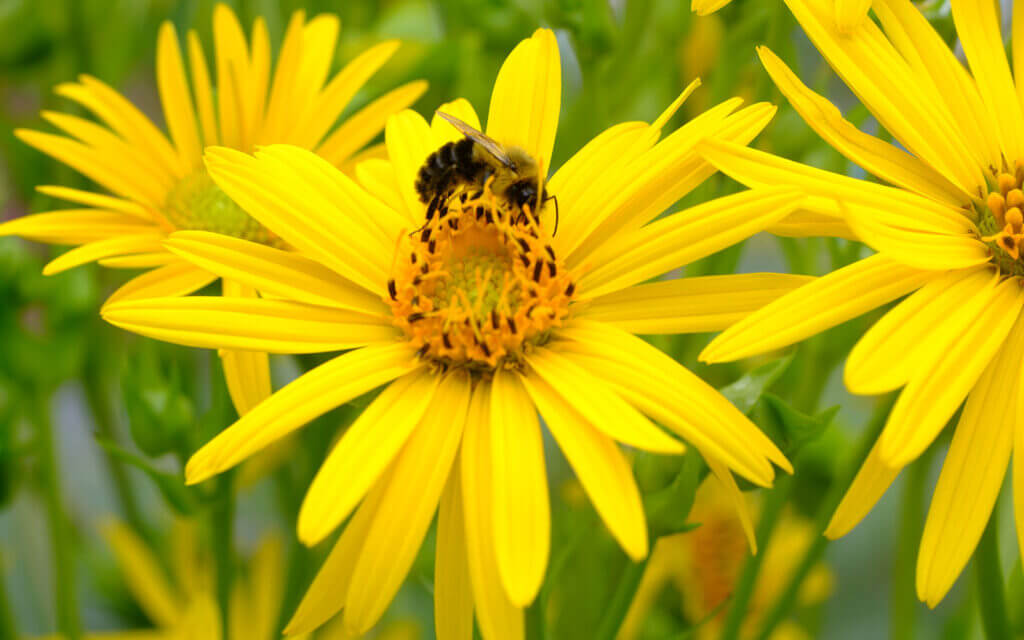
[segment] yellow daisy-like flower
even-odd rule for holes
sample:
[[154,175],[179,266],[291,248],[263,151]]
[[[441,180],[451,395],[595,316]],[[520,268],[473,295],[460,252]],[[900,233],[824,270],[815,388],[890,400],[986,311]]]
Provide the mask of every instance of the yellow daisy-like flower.
[[[865,20],[872,4],[871,0],[833,0],[835,13],[833,23],[841,34],[848,34],[863,21]],[[733,0],[691,0],[691,10],[701,16],[705,16],[717,11],[731,2]]]
[[[884,0],[873,5],[882,27],[868,21],[846,36],[835,30],[833,5],[828,0],[787,0],[791,10],[827,60],[880,122],[909,152],[855,129],[826,99],[810,91],[770,50],[760,50],[761,59],[777,85],[812,128],[844,155],[893,187],[841,176],[725,143],[709,141],[703,151],[710,162],[750,186],[788,184],[802,186],[810,196],[804,206],[822,219],[843,217],[857,236],[878,252],[777,300],[720,335],[701,356],[711,362],[731,360],[783,347],[911,293],[867,332],[851,352],[845,368],[845,385],[856,394],[880,394],[904,387],[883,432],[834,517],[826,534],[833,538],[848,532],[871,508],[903,468],[928,448],[966,398],[930,507],[918,557],[917,593],[932,607],[944,597],[970,557],[988,521],[1015,448],[1014,479],[1018,536],[1024,541],[1024,426],[1020,406],[1024,344],[1024,262],[1021,257],[1024,157],[1024,84],[1020,75],[1023,50],[1015,48],[1016,86],[1003,49],[996,6],[986,0],[953,0],[953,16],[971,71],[965,68],[909,0]],[[1014,13],[1014,38],[1024,42],[1024,14]]]
[[[736,515],[726,488],[715,477],[709,477],[699,490],[689,519],[701,525],[695,530],[664,537],[656,543],[636,594],[618,636],[618,640],[633,640],[641,636],[645,622],[666,588],[673,588],[680,595],[680,609],[688,622],[697,626],[693,637],[699,640],[710,640],[721,637],[723,620],[722,609],[732,594],[742,571],[746,552],[743,527]],[[743,638],[754,638],[764,615],[801,561],[814,538],[814,528],[808,520],[784,511],[765,555],[739,636]],[[818,563],[809,573],[797,596],[797,606],[814,606],[824,601],[833,590],[834,576],[825,563]],[[809,634],[795,622],[784,621],[771,633],[770,640],[808,640]]]
[[[400,44],[393,40],[371,47],[329,79],[340,24],[336,16],[324,14],[307,21],[301,11],[292,15],[274,70],[265,20],[256,19],[249,43],[233,11],[221,3],[213,12],[215,86],[196,32],[188,32],[188,74],[173,24],[165,22],[160,30],[157,47],[157,83],[171,140],[161,133],[144,114],[109,86],[90,75],[57,87],[56,92],[88,109],[106,126],[72,115],[45,111],[42,116],[68,136],[28,130],[14,132],[25,142],[82,173],[113,195],[55,186],[39,186],[40,192],[81,207],[28,216],[0,225],[0,236],[15,235],[42,242],[78,246],[46,265],[44,274],[51,274],[94,261],[113,268],[152,269],[128,282],[107,301],[191,294],[217,278],[165,250],[161,241],[176,230],[207,230],[285,249],[286,243],[239,208],[212,182],[202,163],[203,146],[220,145],[246,151],[267,143],[288,143],[310,149],[334,165],[343,166],[382,130],[388,116],[412,104],[427,88],[423,81],[410,83],[381,96],[336,127],[337,118],[368,79],[394,54]],[[221,354],[233,401],[242,414],[271,393],[266,353],[227,351]],[[252,288],[224,279],[223,295],[241,298],[255,296]]]
[[[106,524],[103,533],[114,554],[129,591],[142,611],[155,626],[151,629],[85,633],[86,640],[221,640],[223,619],[216,597],[216,577],[211,570],[214,562],[201,546],[195,523],[185,520],[176,520],[171,528],[170,575],[164,570],[160,557],[131,529],[116,520]],[[273,640],[278,637],[278,624],[286,581],[286,570],[280,541],[269,537],[262,542],[231,584],[227,640]],[[292,636],[293,640],[346,640],[350,638],[338,619],[315,634]],[[390,625],[377,636],[377,640],[417,640],[419,633],[415,628],[401,622]],[[59,640],[64,636],[52,635],[37,640]]]
[[[206,152],[210,176],[238,204],[300,253],[202,232],[174,233],[167,248],[210,271],[252,285],[264,298],[168,298],[108,305],[103,314],[113,324],[151,336],[193,346],[295,353],[354,349],[307,373],[265,401],[199,451],[185,469],[189,483],[199,482],[232,466],[324,412],[383,385],[383,390],[329,452],[302,505],[297,528],[301,541],[315,545],[349,517],[348,524],[289,627],[291,633],[313,629],[341,609],[350,632],[362,633],[377,621],[400,586],[440,504],[435,597],[439,637],[469,638],[474,612],[486,639],[523,637],[523,607],[534,599],[545,573],[549,552],[550,516],[539,412],[610,531],[632,559],[645,557],[649,542],[641,499],[628,463],[615,441],[654,452],[679,454],[684,445],[651,423],[651,417],[695,447],[742,504],[730,469],[762,487],[773,482],[773,463],[790,470],[785,457],[751,422],[716,391],[669,357],[634,335],[721,329],[809,278],[760,274],[644,282],[740,241],[782,219],[801,205],[801,191],[790,187],[753,190],[654,219],[715,171],[694,150],[709,134],[745,145],[770,121],[775,107],[728,99],[660,141],[661,130],[696,82],[656,122],[618,124],[589,143],[523,203],[512,198],[530,185],[506,172],[479,184],[455,179],[423,194],[439,164],[464,157],[460,175],[476,175],[493,156],[453,145],[464,137],[442,116],[429,123],[411,110],[390,117],[385,131],[389,160],[368,160],[356,169],[363,187],[306,150],[282,145],[263,147],[253,156],[223,148]],[[536,165],[540,182],[549,164],[560,110],[560,62],[553,32],[542,29],[513,49],[495,81],[486,132],[523,169]],[[465,99],[442,106],[441,112],[480,130],[478,117]]]

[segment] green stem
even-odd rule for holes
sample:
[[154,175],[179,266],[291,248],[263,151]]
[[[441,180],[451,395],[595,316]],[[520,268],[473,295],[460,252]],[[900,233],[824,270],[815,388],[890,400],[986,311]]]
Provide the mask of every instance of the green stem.
[[760,640],[767,640],[772,634],[777,625],[784,619],[795,602],[804,580],[823,555],[829,541],[823,534],[834,512],[885,424],[896,397],[891,395],[879,403],[855,447],[854,454],[842,474],[832,485],[818,510],[815,518],[817,535],[777,598],[762,618],[761,626],[756,637]]
[[890,635],[891,640],[912,640],[915,636],[915,632],[918,604],[916,596],[915,576],[917,552],[923,530],[924,514],[924,503],[931,457],[936,449],[930,447],[918,462],[910,467],[903,493],[898,540],[893,572],[893,581],[891,594]]
[[7,593],[6,584],[4,577],[4,572],[0,570],[0,637],[15,640],[19,637],[12,610]]
[[[106,381],[104,365],[93,357],[82,380],[87,400],[97,432],[103,438],[112,442],[117,442],[117,435],[114,426],[114,411],[104,383]],[[114,487],[123,516],[129,525],[136,531],[145,532],[146,528],[138,506],[134,488],[129,480],[125,465],[116,459],[107,449],[103,449],[102,453]]]
[[724,640],[735,640],[738,636],[749,605],[765,554],[781,514],[794,485],[793,476],[786,475],[779,478],[774,488],[767,495],[756,529],[756,536],[759,552],[748,557],[735,588],[720,638]]
[[82,628],[78,609],[75,582],[74,556],[70,538],[70,524],[64,511],[58,474],[54,438],[54,430],[50,418],[49,406],[50,396],[41,392],[35,399],[32,416],[38,440],[41,475],[44,487],[55,573],[55,600],[58,630],[70,640],[79,640],[82,636]]
[[1011,632],[1005,599],[1002,569],[999,555],[997,510],[994,509],[977,548],[975,560],[979,607],[985,636],[989,640],[1012,640],[1013,636]]
[[229,471],[221,475],[218,481],[214,503],[211,510],[212,544],[216,565],[217,587],[217,595],[221,613],[223,632],[222,637],[229,638],[229,607],[234,568],[234,551],[233,538],[234,504],[233,485],[234,473]]
[[638,563],[628,562],[622,574],[619,579],[617,588],[600,623],[595,640],[611,640],[615,639],[625,618],[641,580],[647,565],[649,556]]

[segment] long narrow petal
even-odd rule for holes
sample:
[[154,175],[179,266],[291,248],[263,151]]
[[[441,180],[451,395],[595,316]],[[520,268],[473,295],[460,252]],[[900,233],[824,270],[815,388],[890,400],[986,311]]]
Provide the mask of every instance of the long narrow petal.
[[882,460],[893,467],[908,464],[927,448],[961,403],[1004,342],[1024,303],[1024,295],[1015,277],[1011,278],[988,290],[989,301],[979,314],[973,306],[958,310],[956,314],[971,318],[966,331],[954,333],[960,323],[953,319],[934,340],[934,348],[921,359],[918,371],[913,375],[894,406],[880,439]]
[[937,233],[922,229],[910,227],[904,221],[888,220],[874,212],[854,205],[843,205],[846,220],[860,240],[877,251],[912,267],[940,271],[948,269],[959,269],[985,264],[990,261],[990,249],[975,234],[967,232],[955,234]]
[[141,538],[129,527],[119,522],[114,521],[106,524],[103,528],[104,536],[113,550],[128,588],[135,600],[151,621],[161,626],[172,626],[178,619],[183,603],[173,589],[164,573],[159,561]]
[[349,428],[332,450],[311,483],[299,513],[298,526],[298,537],[304,544],[313,545],[322,540],[346,518],[381,474],[395,458],[431,405],[437,386],[437,376],[429,372],[415,371],[389,384]]
[[549,170],[561,105],[561,67],[558,46],[554,33],[548,29],[537,29],[531,37],[519,43],[505,60],[495,80],[490,103],[487,126],[487,134],[505,146],[514,146],[522,148],[539,163],[545,173]]
[[431,523],[461,441],[471,394],[471,382],[467,376],[457,372],[446,377],[439,385],[427,413],[393,462],[393,471],[356,565],[345,603],[344,623],[349,630],[362,635],[378,621],[406,577]]
[[588,422],[608,436],[631,446],[650,451],[669,454],[678,454],[684,451],[683,445],[663,432],[592,373],[565,356],[547,348],[539,348],[527,356],[527,363],[534,372],[563,397],[564,401],[585,417]]
[[702,452],[707,452],[754,482],[767,486],[774,476],[769,461],[792,473],[792,467],[775,445],[737,409],[708,384],[659,350],[631,334],[602,323],[576,319],[558,335],[567,341],[559,346],[577,358],[585,357],[587,369],[629,392],[629,400],[693,444]]
[[1009,337],[988,366],[969,396],[954,435],[933,495],[922,537],[917,566],[917,594],[932,608],[942,600],[970,558],[991,515],[1006,474],[1015,435],[1023,422],[1018,397],[1021,375],[1021,363],[1024,358],[1024,320],[1018,318]]
[[836,15],[837,27],[841,33],[849,33],[865,19],[871,6],[871,0],[836,0]]
[[[957,327],[949,327],[953,334],[958,334],[965,329],[971,317],[980,313],[989,299],[984,290],[993,282],[987,269],[952,271],[936,278],[908,297],[872,326],[857,343],[848,357],[844,372],[844,381],[850,392],[867,395],[881,394],[898,388],[906,384],[923,360],[923,353],[935,348],[944,349],[946,344],[936,344],[936,337],[948,323],[959,317],[964,321]],[[970,305],[975,311],[970,315],[956,316],[956,310]]]
[[104,267],[115,269],[130,269],[130,270],[155,268],[184,262],[181,259],[161,248],[161,250],[152,252],[110,257],[99,260],[99,264]]
[[185,73],[184,65],[175,28],[171,22],[165,22],[160,28],[157,46],[157,80],[165,119],[172,138],[178,151],[181,164],[185,167],[193,170],[199,166],[201,161],[201,144],[193,106]]
[[151,212],[137,202],[104,194],[78,189],[53,185],[41,185],[36,187],[37,191],[48,196],[102,210],[117,212],[148,222],[153,222],[153,216]]
[[876,442],[835,511],[824,533],[830,539],[836,539],[843,536],[855,527],[870,511],[897,477],[903,467],[891,467],[884,463],[879,455],[880,445]]
[[418,173],[428,157],[437,149],[433,143],[434,138],[430,126],[424,118],[414,111],[406,109],[389,117],[385,129],[385,140],[387,147],[389,160],[393,164],[400,191],[411,219],[422,221],[426,205],[421,202],[415,187]]
[[213,29],[215,48],[215,63],[217,78],[217,102],[221,144],[232,148],[245,149],[251,141],[245,140],[246,126],[244,114],[244,106],[246,71],[248,67],[248,48],[244,33],[234,12],[226,4],[219,4],[214,8],[213,21]]
[[492,456],[491,461],[496,555],[502,582],[513,604],[524,608],[530,604],[539,590],[546,570],[550,548],[551,522],[542,438],[536,409],[529,395],[515,374],[499,370],[494,376],[490,411]]
[[585,272],[578,283],[581,296],[592,297],[613,292],[662,274],[742,241],[781,219],[798,207],[803,199],[801,191],[789,186],[745,191],[734,195],[726,196],[666,217],[608,243],[580,266]]
[[834,215],[829,215],[814,211],[798,209],[779,222],[771,225],[764,230],[769,233],[784,237],[833,237],[851,240],[858,240],[857,236],[844,220]]
[[786,274],[758,273],[681,278],[633,286],[589,301],[574,316],[604,322],[635,334],[695,333],[724,330],[750,313],[796,288],[814,281],[812,277]]
[[154,225],[122,213],[95,209],[70,209],[65,210],[33,214],[17,218],[0,224],[0,236],[16,235],[26,239],[54,244],[85,244],[118,236],[134,235],[156,231]]
[[721,484],[727,497],[733,505],[747,541],[751,554],[757,554],[757,542],[752,515],[744,493],[740,489],[728,467],[713,457],[702,454],[712,473]]
[[881,255],[875,255],[842,268],[775,300],[731,327],[714,339],[700,355],[703,362],[721,362],[735,360],[785,347],[881,306],[916,289],[935,277],[934,273],[910,268]]
[[215,113],[212,87],[207,62],[198,35],[194,30],[189,30],[187,37],[187,42],[190,71],[198,118],[202,132],[204,146],[216,145],[220,143]]
[[[267,352],[257,351],[244,351],[225,349],[219,352],[229,393],[237,412],[241,416],[247,413],[272,394],[269,358]],[[257,292],[252,287],[229,280],[222,280],[223,296],[227,298],[257,299]]]
[[379,297],[352,283],[316,262],[295,252],[281,250],[225,235],[199,231],[186,231],[172,234],[163,245],[170,251],[219,276],[248,284],[265,293],[302,303],[342,308],[374,315],[386,313],[387,309]]
[[294,11],[285,30],[272,81],[262,130],[256,140],[256,144],[265,144],[282,140],[287,128],[293,124],[294,103],[293,99],[299,71],[303,58],[303,35],[305,20],[305,11]]
[[549,429],[606,526],[627,554],[635,561],[643,559],[648,553],[647,527],[641,499],[630,466],[614,441],[593,428],[589,422],[552,387],[537,375],[528,375],[523,381]]
[[188,263],[180,262],[154,269],[132,279],[123,285],[107,298],[103,306],[134,299],[184,296],[195,292],[216,280],[217,276]]
[[954,206],[959,206],[971,199],[969,195],[922,161],[900,149],[858,129],[844,118],[833,104],[807,87],[778,56],[765,47],[758,47],[758,53],[762,63],[775,83],[806,122],[830,145],[848,158],[879,178]]
[[467,556],[467,540],[461,481],[461,461],[457,458],[450,472],[447,484],[441,497],[438,518],[435,557],[434,588],[434,622],[437,637],[446,640],[472,640],[474,603]]
[[525,640],[523,611],[512,603],[501,582],[494,540],[495,534],[492,501],[493,492],[491,484],[493,476],[491,465],[490,382],[484,382],[477,385],[472,397],[459,457],[461,464],[457,477],[461,484],[466,542],[465,549],[478,624],[484,640]]
[[386,470],[356,510],[313,581],[284,630],[289,637],[312,632],[329,620],[344,606],[356,564],[371,526],[376,516],[381,499],[388,484],[390,472]]
[[108,322],[143,335],[192,347],[265,351],[271,353],[314,353],[343,350],[371,344],[392,342],[398,333],[386,320],[348,310],[269,299],[239,299],[205,296],[181,298],[163,298],[127,301],[105,307],[101,313]]
[[235,465],[254,453],[292,432],[318,416],[379,386],[423,366],[414,359],[413,349],[403,344],[368,347],[342,355],[308,372],[283,388],[220,434],[191,457],[186,468],[186,482],[196,484]]
[[43,267],[43,275],[53,275],[72,268],[113,256],[136,254],[162,250],[161,242],[165,236],[161,233],[151,229],[144,233],[111,237],[86,244],[71,250],[56,258]]

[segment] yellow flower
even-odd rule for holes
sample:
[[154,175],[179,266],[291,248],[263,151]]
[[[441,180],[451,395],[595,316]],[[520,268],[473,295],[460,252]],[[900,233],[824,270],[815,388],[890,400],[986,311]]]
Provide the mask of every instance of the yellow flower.
[[[719,336],[701,356],[709,362],[733,360],[785,346],[911,293],[863,336],[850,355],[845,368],[845,385],[856,394],[880,394],[904,387],[879,439],[832,520],[827,536],[845,535],[867,513],[903,468],[924,452],[966,399],[929,511],[918,556],[917,594],[932,607],[944,597],[971,555],[991,514],[1014,448],[1018,449],[1014,469],[1018,532],[1024,543],[1024,423],[1019,405],[1024,334],[1022,282],[1024,266],[1017,248],[1021,230],[1024,129],[1020,77],[1016,86],[1004,53],[996,6],[984,0],[953,0],[953,17],[973,75],[966,70],[909,0],[877,2],[874,9],[885,31],[868,21],[846,37],[833,28],[833,8],[827,0],[791,0],[788,4],[818,48],[879,121],[910,153],[857,130],[825,99],[809,90],[774,54],[762,48],[761,59],[778,86],[811,127],[844,155],[893,187],[849,178],[709,140],[705,155],[722,170],[749,185],[798,184],[810,194],[804,208],[822,219],[844,217],[856,235],[878,252],[775,301]],[[1015,37],[1020,38],[1024,23],[1017,15],[1014,23]]]
[[[710,476],[699,489],[690,520],[701,524],[693,531],[663,537],[656,543],[636,594],[618,636],[618,640],[632,640],[641,637],[644,623],[666,588],[671,587],[680,595],[680,609],[689,623],[697,626],[694,637],[698,640],[720,638],[724,618],[722,608],[733,592],[743,567],[746,549],[742,524],[736,516],[726,487]],[[784,511],[765,555],[740,633],[740,638],[752,638],[759,628],[762,617],[784,587],[814,538],[814,528],[808,520]],[[831,572],[822,562],[810,571],[797,596],[798,606],[812,606],[823,602],[831,592],[834,579]],[[799,625],[786,620],[771,634],[771,640],[803,640],[810,637]]]
[[[386,41],[367,50],[328,80],[340,25],[335,15],[320,15],[307,22],[302,11],[292,15],[274,71],[266,23],[257,18],[249,43],[233,11],[220,3],[213,12],[216,92],[213,87],[200,41],[194,31],[188,33],[188,75],[173,24],[164,22],[158,37],[156,77],[170,140],[125,98],[96,78],[82,75],[77,83],[60,84],[55,91],[93,113],[103,125],[72,115],[46,111],[41,115],[68,136],[28,130],[15,131],[20,139],[85,175],[113,195],[55,186],[38,187],[43,194],[80,205],[74,208],[28,216],[0,225],[0,236],[13,235],[51,244],[80,245],[46,265],[44,274],[54,274],[95,260],[108,267],[153,269],[129,281],[107,301],[189,294],[213,282],[217,277],[177,257],[161,245],[172,231],[199,228],[284,248],[282,240],[243,212],[214,185],[202,164],[202,148],[212,144],[250,151],[255,145],[282,142],[309,148],[336,166],[347,162],[381,131],[389,115],[412,104],[426,89],[425,82],[413,82],[385,94],[333,129],[341,112],[365,83],[398,49],[398,41]],[[221,353],[229,388],[238,411],[243,413],[270,394],[269,369],[265,353],[232,351]],[[232,280],[223,281],[223,295],[244,298],[256,295],[252,289]]]
[[[174,298],[122,302],[104,309],[109,322],[147,335],[192,346],[297,353],[354,349],[307,373],[261,404],[194,455],[185,470],[190,484],[220,473],[326,411],[383,385],[383,390],[332,449],[310,488],[298,517],[299,538],[314,545],[352,516],[289,628],[294,633],[314,628],[340,609],[352,633],[367,631],[381,615],[404,579],[440,503],[435,596],[439,636],[468,638],[474,609],[485,639],[523,637],[523,607],[534,599],[546,570],[551,529],[539,412],[612,534],[634,560],[646,556],[648,540],[640,494],[618,443],[675,455],[685,447],[652,423],[648,415],[697,448],[742,502],[729,468],[762,487],[773,482],[772,462],[789,471],[788,461],[748,419],[707,384],[634,334],[717,330],[809,279],[759,274],[643,282],[732,245],[780,220],[801,205],[801,190],[787,187],[748,191],[653,220],[714,172],[695,152],[696,143],[710,134],[745,144],[769,122],[775,108],[761,103],[740,110],[738,98],[718,105],[659,142],[661,130],[696,82],[652,125],[633,121],[610,128],[582,149],[545,184],[536,186],[539,214],[495,194],[498,179],[483,186],[457,183],[452,194],[421,198],[415,184],[428,156],[463,136],[440,116],[429,124],[412,110],[390,117],[385,131],[389,160],[368,160],[356,169],[363,187],[306,150],[282,145],[263,147],[254,156],[220,148],[206,152],[213,180],[238,204],[301,253],[206,233],[181,231],[166,242],[169,249],[224,277],[236,278],[265,294],[262,299]],[[560,110],[560,62],[553,32],[542,29],[516,47],[501,67],[493,91],[486,133],[525,163],[535,161],[546,176]],[[468,102],[460,99],[440,109],[478,129],[479,120]]]
[[[840,33],[844,35],[848,34],[862,22],[866,19],[868,12],[872,5],[871,0],[831,0],[834,4],[834,10],[833,23]],[[691,0],[691,10],[699,15],[704,16],[716,12],[733,0]]]
[[[195,522],[177,519],[171,530],[170,576],[166,573],[159,558],[133,530],[115,520],[105,525],[103,532],[114,554],[129,591],[142,611],[154,625],[154,629],[85,633],[86,640],[221,640],[223,618],[216,599],[215,576],[210,569],[215,564],[201,546]],[[230,590],[228,640],[273,640],[278,638],[278,620],[285,594],[283,590],[287,578],[280,540],[267,537],[239,571]],[[376,637],[380,640],[417,640],[419,633],[413,626],[399,622],[390,625]],[[314,635],[292,636],[293,640],[345,640],[349,639],[338,619]],[[61,636],[57,635],[36,640],[60,640]]]

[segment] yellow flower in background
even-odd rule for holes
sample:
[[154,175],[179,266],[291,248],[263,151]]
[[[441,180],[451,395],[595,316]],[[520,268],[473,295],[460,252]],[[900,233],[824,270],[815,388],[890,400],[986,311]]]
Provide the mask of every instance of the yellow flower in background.
[[[301,507],[297,531],[304,544],[319,543],[348,518],[348,524],[291,623],[289,632],[311,631],[340,610],[350,633],[364,633],[381,617],[406,575],[439,506],[435,583],[436,624],[441,638],[469,638],[474,612],[485,639],[523,638],[523,608],[535,598],[545,573],[550,543],[550,516],[539,412],[611,533],[634,560],[647,555],[648,541],[642,502],[628,462],[616,443],[674,455],[685,447],[648,418],[698,448],[739,507],[744,504],[730,469],[762,487],[772,484],[773,464],[792,470],[784,456],[749,420],[711,387],[633,333],[701,332],[723,328],[809,278],[761,274],[692,278],[642,283],[739,242],[785,217],[801,205],[800,189],[770,187],[724,198],[655,220],[659,214],[714,173],[694,149],[709,134],[745,145],[769,122],[775,108],[763,103],[741,109],[738,98],[720,104],[659,141],[664,126],[696,82],[653,124],[626,122],[598,135],[545,183],[560,112],[560,60],[553,32],[542,29],[516,47],[502,66],[494,86],[484,142],[498,149],[468,151],[458,130],[439,115],[430,124],[411,110],[390,117],[385,131],[389,160],[371,159],[356,168],[361,186],[312,153],[284,145],[265,146],[253,156],[223,148],[206,152],[211,178],[246,211],[300,253],[202,232],[175,233],[165,246],[211,272],[246,283],[266,297],[245,299],[202,297],[124,301],[104,308],[108,321],[141,334],[193,346],[295,353],[352,350],[299,377],[193,455],[186,469],[188,483],[200,482],[235,465],[324,412],[383,385],[383,390],[329,452]],[[486,172],[479,163],[495,163],[504,148],[523,173],[536,164],[535,183],[500,169],[484,184],[456,180],[429,191],[443,165],[462,157],[462,173]],[[480,130],[478,116],[464,99],[439,110]]]
[[[689,520],[701,525],[692,531],[663,537],[656,544],[617,640],[636,640],[643,637],[644,624],[666,589],[672,588],[679,596],[679,609],[689,624],[695,626],[694,639],[709,640],[720,637],[723,618],[722,606],[732,595],[744,564],[746,552],[743,527],[735,512],[727,489],[715,477],[708,477],[699,490]],[[766,550],[739,638],[754,638],[762,618],[803,558],[815,535],[812,523],[796,515],[784,513],[780,518],[770,546]],[[832,591],[834,578],[827,566],[820,562],[809,572],[797,596],[796,606],[813,606],[825,601]],[[784,621],[772,633],[770,640],[809,640],[810,636],[796,622]]]
[[[872,5],[872,0],[830,0],[834,5],[833,23],[840,34],[847,35],[862,22],[866,19],[868,12]],[[715,12],[731,2],[733,0],[691,0],[691,10],[701,16],[706,16]]]
[[[809,90],[771,51],[760,49],[761,59],[778,86],[809,125],[841,153],[893,187],[845,177],[725,143],[709,141],[703,151],[718,168],[750,186],[789,184],[805,188],[810,196],[804,207],[822,217],[842,218],[877,254],[838,270],[771,303],[717,337],[701,356],[710,363],[731,360],[782,348],[910,293],[864,335],[851,353],[845,367],[845,385],[856,394],[879,394],[903,388],[882,434],[833,518],[826,535],[837,538],[852,529],[883,494],[902,468],[927,449],[966,399],[932,500],[918,555],[916,593],[932,607],[947,593],[975,549],[996,502],[1012,453],[1016,449],[1013,476],[1018,536],[1024,544],[1024,424],[1020,405],[1024,343],[1024,262],[1021,255],[1024,164],[1024,78],[1015,81],[1004,52],[996,5],[986,0],[953,0],[952,15],[970,67],[970,74],[909,0],[878,1],[873,6],[883,28],[868,20],[847,36],[835,30],[833,5],[825,0],[791,0],[787,3],[816,46],[902,149],[857,130],[824,98]],[[1024,39],[1024,15],[1014,14],[1014,40]],[[1024,64],[1021,47],[1014,48],[1014,67]]]
[[[15,235],[46,243],[78,246],[49,263],[43,273],[53,274],[93,261],[114,268],[152,269],[128,282],[107,301],[189,294],[213,282],[217,277],[166,251],[161,242],[176,230],[206,230],[286,249],[286,243],[236,206],[212,182],[202,163],[203,146],[220,145],[246,151],[275,141],[309,148],[331,163],[341,167],[381,131],[389,115],[410,105],[426,90],[425,82],[413,82],[385,94],[335,127],[341,113],[364,84],[398,50],[398,41],[386,41],[367,50],[331,77],[330,71],[341,23],[334,15],[322,14],[308,21],[297,11],[289,23],[276,64],[272,66],[268,31],[264,19],[256,19],[249,42],[231,9],[219,3],[213,15],[215,86],[196,32],[188,33],[188,73],[172,23],[162,25],[157,42],[157,83],[171,140],[158,130],[144,114],[109,86],[90,75],[57,87],[56,92],[89,110],[103,125],[72,115],[45,111],[42,116],[67,136],[22,129],[15,132],[20,139],[71,167],[109,191],[111,195],[57,186],[37,187],[45,194],[81,207],[32,215],[0,225],[0,236]],[[221,353],[232,399],[241,414],[270,394],[270,376],[266,353],[229,351]],[[256,292],[234,280],[223,280],[223,296],[251,298]]]
[[[172,573],[168,575],[159,557],[132,529],[117,521],[110,522],[103,529],[104,536],[112,549],[129,591],[142,611],[153,624],[154,629],[85,633],[86,640],[221,640],[223,619],[216,598],[216,576],[211,572],[215,562],[201,546],[196,523],[177,519],[171,528],[169,565]],[[267,537],[238,571],[230,591],[228,640],[273,640],[279,637],[278,624],[287,576],[280,540]],[[414,625],[396,621],[374,636],[377,640],[418,640],[420,634]],[[295,640],[347,640],[352,637],[345,633],[339,618],[314,635],[290,636]],[[36,640],[60,640],[60,634]]]

